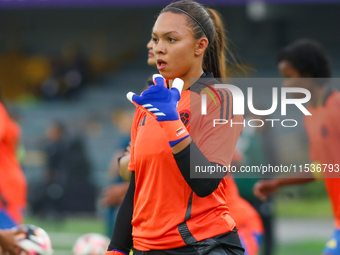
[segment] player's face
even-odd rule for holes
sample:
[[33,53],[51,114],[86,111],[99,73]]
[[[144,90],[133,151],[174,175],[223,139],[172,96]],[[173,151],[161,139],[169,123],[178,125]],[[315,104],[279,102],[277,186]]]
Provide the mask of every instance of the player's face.
[[[309,89],[309,81],[306,79],[301,79],[304,78],[298,71],[298,70],[291,65],[289,61],[284,60],[280,62],[279,61],[278,68],[282,76],[285,78],[283,82],[283,87],[297,87],[302,88]],[[305,95],[300,93],[292,93],[291,96],[296,99],[305,97]]]
[[157,65],[153,50],[153,47],[154,43],[152,39],[153,38],[151,38],[147,45],[148,53],[148,59],[147,61],[148,65],[156,67]]
[[59,140],[61,136],[62,135],[60,130],[56,127],[54,126],[50,126],[46,131],[46,136],[50,141],[55,142]]
[[302,77],[296,68],[293,67],[288,61],[284,60],[280,62],[279,61],[278,67],[280,72],[283,77],[288,78],[302,78]]
[[186,14],[176,14],[169,12],[165,12],[158,17],[153,29],[152,37],[154,44],[154,51],[157,63],[157,68],[162,76],[167,79],[181,78],[188,74],[191,69],[196,66],[199,60],[195,55],[195,46],[196,40],[194,39],[192,30],[188,25]]

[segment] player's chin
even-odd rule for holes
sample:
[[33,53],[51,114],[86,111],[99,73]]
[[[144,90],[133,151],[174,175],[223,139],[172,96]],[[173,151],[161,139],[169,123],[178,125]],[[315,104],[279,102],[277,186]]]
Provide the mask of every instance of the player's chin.
[[159,73],[167,80],[172,80],[176,78],[178,78],[178,76],[176,76],[176,74],[170,70],[159,70]]
[[157,68],[157,64],[155,60],[150,58],[149,58],[147,62],[149,66],[152,66]]
[[172,78],[169,78],[170,76],[169,72],[165,71],[166,70],[162,71],[159,70],[159,72],[164,78],[168,80]]

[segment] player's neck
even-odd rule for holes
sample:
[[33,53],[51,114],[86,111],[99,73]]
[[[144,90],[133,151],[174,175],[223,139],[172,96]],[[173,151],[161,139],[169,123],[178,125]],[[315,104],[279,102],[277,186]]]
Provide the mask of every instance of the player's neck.
[[323,104],[328,90],[328,87],[326,86],[322,86],[314,85],[314,87],[312,91],[311,92],[311,103],[312,107],[316,107]]
[[[183,76],[182,77],[178,77],[180,78],[184,81],[184,85],[182,91],[184,91],[188,89],[194,82],[201,77],[203,73],[204,73],[202,68],[200,67],[196,67],[198,68],[193,68],[187,73]],[[171,89],[172,84],[172,80],[170,80],[169,82],[169,86]]]

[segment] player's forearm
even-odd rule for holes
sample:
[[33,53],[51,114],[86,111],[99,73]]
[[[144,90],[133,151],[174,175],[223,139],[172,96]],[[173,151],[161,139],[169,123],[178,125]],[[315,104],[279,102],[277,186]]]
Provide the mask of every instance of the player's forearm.
[[178,153],[174,155],[177,165],[183,176],[185,180],[193,191],[194,191],[196,195],[200,197],[204,197],[209,195],[215,191],[220,183],[224,176],[224,172],[216,172],[210,176],[212,178],[191,178],[190,173],[190,167],[201,166],[208,168],[212,165],[202,152],[199,149],[192,140],[191,143]]
[[272,181],[278,182],[277,183],[278,187],[288,186],[290,185],[299,184],[308,183],[315,180],[315,179],[312,173],[308,172],[303,172],[305,173],[300,173],[294,174],[290,176],[287,178],[278,178]]
[[131,177],[131,171],[128,170],[128,166],[130,161],[130,154],[122,156],[119,160],[119,171],[121,176],[124,181],[130,181]]
[[190,137],[191,136],[187,137],[174,146],[172,147],[171,147],[173,155],[174,154],[176,154],[180,152],[186,148],[190,143],[192,141]]
[[133,213],[134,196],[135,188],[135,176],[133,171],[131,178],[130,184],[127,192],[118,212],[114,230],[109,247],[108,246],[108,251],[117,250],[121,251],[129,255],[130,248],[131,249],[133,244],[132,239],[132,224],[131,224]]

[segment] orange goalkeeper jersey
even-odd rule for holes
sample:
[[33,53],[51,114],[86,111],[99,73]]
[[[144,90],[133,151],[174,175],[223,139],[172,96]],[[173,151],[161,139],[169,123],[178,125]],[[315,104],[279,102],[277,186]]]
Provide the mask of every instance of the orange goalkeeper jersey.
[[4,106],[0,103],[0,194],[1,198],[0,203],[0,210],[5,210],[16,224],[22,223],[22,211],[26,206],[26,192],[27,194],[26,180],[18,161],[16,157],[16,150],[20,134],[20,130],[16,123],[12,120],[10,118]]
[[[224,178],[217,189],[207,197],[200,197],[196,196],[184,179],[177,165],[164,132],[155,119],[138,108],[134,117],[131,135],[131,160],[128,168],[135,172],[135,184],[134,209],[132,223],[133,229],[132,233],[134,246],[137,250],[146,251],[152,249],[158,250],[175,248],[185,246],[184,242],[179,231],[178,226],[185,221],[188,211],[190,217],[186,221],[189,230],[197,242],[230,231],[236,226],[233,220],[229,215],[225,190],[227,184]],[[222,103],[216,104],[212,100],[208,100],[208,115],[204,116],[200,114],[200,91],[196,92],[188,90],[181,93],[181,97],[177,109],[183,122],[190,133],[192,139],[209,161],[226,166],[230,164],[237,141],[242,129],[242,125],[233,126],[223,125],[213,128],[212,119],[216,118],[233,119],[239,122],[243,122],[243,116],[232,116],[232,96],[229,90],[219,90],[220,99]],[[221,148],[227,145],[227,149]],[[212,79],[213,84],[217,83]]]
[[[321,169],[327,171],[323,175],[327,191],[331,202],[334,215],[336,219],[336,227],[340,229],[340,174],[339,170],[340,164],[340,92],[335,90],[330,90],[326,98],[323,103],[314,108],[310,106],[308,109],[312,115],[304,117],[305,127],[308,133],[310,158],[313,161],[317,161],[321,164],[326,164],[328,165],[322,165]],[[334,168],[333,173],[328,172],[330,168]]]

